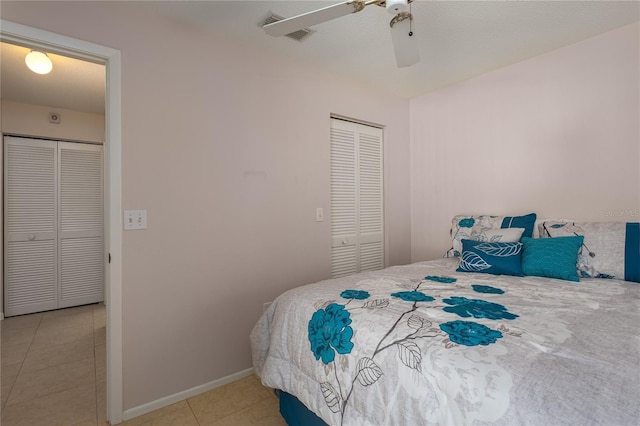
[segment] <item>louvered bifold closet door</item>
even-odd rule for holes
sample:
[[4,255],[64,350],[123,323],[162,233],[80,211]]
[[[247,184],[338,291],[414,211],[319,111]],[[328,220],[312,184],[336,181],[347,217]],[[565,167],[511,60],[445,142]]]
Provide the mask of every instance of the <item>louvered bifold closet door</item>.
[[103,301],[104,286],[103,200],[103,159],[102,146],[85,144],[58,142],[59,156],[59,255],[60,259],[59,278],[59,308]]
[[381,269],[384,265],[383,234],[383,198],[382,151],[382,129],[332,118],[330,139],[331,187],[331,232],[332,240],[331,263],[331,276],[335,278],[366,270]]
[[4,206],[5,228],[4,249],[5,279],[4,284],[5,316],[11,316],[57,308],[57,187],[56,178],[57,160],[56,143],[51,141],[37,140],[27,140],[20,138],[4,137]]
[[383,234],[383,196],[382,163],[382,129],[362,125],[359,134],[359,159],[358,163],[359,177],[359,247],[360,271],[383,269],[384,265]]
[[356,150],[356,131],[354,123],[332,119],[330,138],[330,151],[331,227],[332,242],[331,259],[331,274],[333,278],[344,276],[357,272],[359,268],[357,252],[357,197]]

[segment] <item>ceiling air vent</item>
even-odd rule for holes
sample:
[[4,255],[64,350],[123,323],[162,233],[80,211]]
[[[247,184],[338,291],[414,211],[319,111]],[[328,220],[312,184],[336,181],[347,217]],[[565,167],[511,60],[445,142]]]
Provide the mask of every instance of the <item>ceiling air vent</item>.
[[[298,41],[302,41],[314,32],[316,32],[308,28],[304,28],[299,30],[285,35],[285,36]],[[285,18],[278,15],[271,13],[261,22],[260,27],[279,21]]]

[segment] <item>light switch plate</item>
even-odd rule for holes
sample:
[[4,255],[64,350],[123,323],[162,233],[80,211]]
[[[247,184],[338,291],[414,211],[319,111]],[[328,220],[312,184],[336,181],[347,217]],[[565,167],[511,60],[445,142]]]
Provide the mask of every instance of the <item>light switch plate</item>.
[[124,229],[126,230],[147,229],[147,210],[124,210]]
[[318,207],[316,210],[316,221],[318,222],[322,222],[324,219],[323,209],[322,207]]

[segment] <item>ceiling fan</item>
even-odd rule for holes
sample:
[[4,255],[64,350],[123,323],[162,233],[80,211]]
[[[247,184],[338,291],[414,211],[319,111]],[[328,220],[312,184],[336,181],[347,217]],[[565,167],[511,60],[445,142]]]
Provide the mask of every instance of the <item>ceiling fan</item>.
[[267,24],[262,27],[266,33],[272,36],[282,36],[293,33],[302,29],[350,14],[362,11],[366,6],[373,5],[385,7],[388,12],[395,15],[390,24],[392,40],[398,67],[407,67],[418,63],[420,59],[418,49],[417,41],[413,34],[413,16],[406,8],[415,0],[350,0],[299,15]]

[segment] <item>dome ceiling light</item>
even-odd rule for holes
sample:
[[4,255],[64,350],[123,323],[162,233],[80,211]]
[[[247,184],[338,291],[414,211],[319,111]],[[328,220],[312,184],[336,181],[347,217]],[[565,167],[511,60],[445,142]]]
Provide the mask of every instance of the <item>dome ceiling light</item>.
[[40,74],[47,74],[51,71],[53,66],[50,58],[44,53],[36,50],[32,50],[31,52],[27,54],[25,58],[25,62],[29,69],[35,73]]

